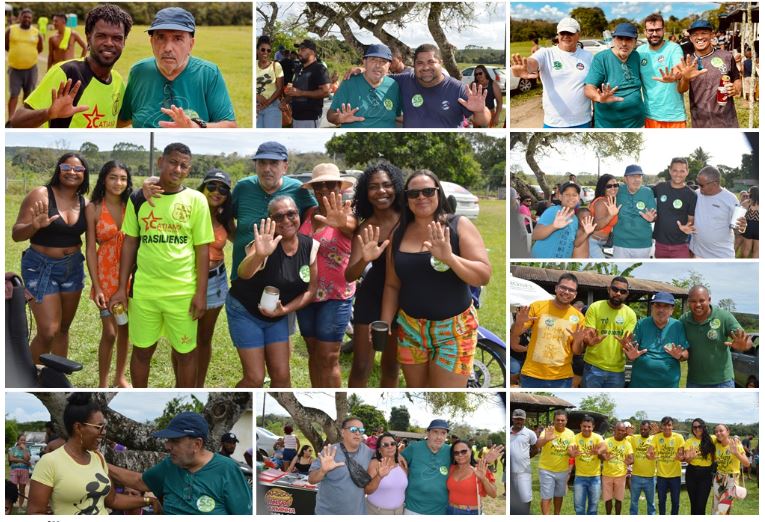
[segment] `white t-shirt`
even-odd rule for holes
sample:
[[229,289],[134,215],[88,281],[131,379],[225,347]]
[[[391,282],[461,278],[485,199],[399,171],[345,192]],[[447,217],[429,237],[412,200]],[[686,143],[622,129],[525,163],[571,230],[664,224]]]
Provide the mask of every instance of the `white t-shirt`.
[[531,57],[538,62],[543,86],[543,97],[544,123],[551,127],[571,127],[581,125],[590,121],[592,116],[591,102],[584,94],[584,82],[593,59],[593,55],[579,48],[573,53],[560,50],[557,46],[538,49]]
[[696,233],[691,235],[690,249],[696,257],[705,258],[735,258],[734,243],[734,232],[730,227],[730,221],[733,215],[734,209],[738,204],[737,197],[727,190],[723,188],[720,193],[713,196],[702,195],[698,189],[694,221]]

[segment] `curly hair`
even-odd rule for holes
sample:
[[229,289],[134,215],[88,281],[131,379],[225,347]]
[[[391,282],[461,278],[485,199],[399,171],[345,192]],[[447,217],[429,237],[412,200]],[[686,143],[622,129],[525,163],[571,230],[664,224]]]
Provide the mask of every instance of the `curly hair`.
[[122,26],[124,30],[124,36],[127,37],[132,27],[133,23],[132,17],[125,11],[116,5],[112,4],[104,4],[96,7],[87,13],[85,23],[85,29],[86,35],[91,35],[97,21],[102,20],[111,25],[118,26]]
[[46,186],[51,187],[56,187],[60,185],[61,181],[60,177],[61,173],[61,164],[71,158],[76,158],[82,165],[85,169],[83,180],[77,190],[77,195],[85,195],[89,190],[89,178],[90,170],[86,159],[81,155],[77,153],[66,153],[60,157],[57,161],[54,173]]
[[369,181],[374,174],[378,172],[383,172],[387,174],[394,186],[394,196],[393,209],[397,212],[401,212],[402,205],[401,196],[403,195],[404,179],[404,174],[399,168],[385,160],[383,160],[367,167],[358,179],[352,201],[352,206],[355,216],[361,220],[370,218],[373,213],[373,207],[369,200],[368,189]]

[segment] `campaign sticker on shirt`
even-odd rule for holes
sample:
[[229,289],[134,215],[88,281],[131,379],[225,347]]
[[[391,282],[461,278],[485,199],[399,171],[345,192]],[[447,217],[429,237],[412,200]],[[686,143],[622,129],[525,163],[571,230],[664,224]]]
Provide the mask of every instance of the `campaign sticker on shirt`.
[[579,322],[579,317],[575,315],[571,315],[569,318],[569,321],[574,324],[580,323]]
[[676,200],[673,200],[672,204],[675,209],[679,209],[682,208],[683,204],[682,200],[678,199],[674,199]]
[[215,500],[209,496],[203,495],[197,499],[196,505],[198,510],[204,513],[212,512],[215,508]]
[[615,318],[615,323],[618,325],[622,325],[625,323],[625,319],[622,317],[620,316]]
[[585,66],[582,62],[578,62],[576,65],[576,68],[581,71],[582,70],[584,70]]
[[439,469],[440,474],[444,476],[447,476],[448,474],[448,468],[445,466],[441,466]]
[[724,64],[723,60],[719,57],[713,57],[710,62],[712,66],[719,69],[724,66]]
[[668,198],[667,199],[667,195],[661,195],[660,200],[662,203],[666,202]]
[[645,58],[644,57],[641,61],[641,66],[646,66],[648,64],[648,60]]
[[720,320],[717,317],[710,322],[710,326],[712,329],[716,329],[720,328],[721,324]]
[[707,337],[708,339],[713,341],[717,340],[719,336],[717,330],[711,329],[707,331]]
[[546,327],[553,327],[555,323],[555,320],[551,318],[546,318],[544,322]]
[[449,266],[432,256],[430,258],[430,263],[432,267],[433,268],[437,271],[441,272],[445,272],[449,270]]
[[386,98],[383,103],[384,107],[389,111],[393,109],[393,103],[391,99]]
[[302,281],[306,283],[310,282],[310,269],[308,265],[304,265],[299,268],[299,276]]
[[411,99],[411,102],[414,107],[419,107],[423,105],[424,101],[423,97],[419,94],[415,94]]
[[657,60],[660,64],[664,62],[665,60],[665,56],[661,55],[660,54]]
[[638,201],[636,204],[636,208],[639,210],[645,210],[646,206],[646,204],[642,201]]
[[553,68],[556,70],[561,70],[562,68],[563,67],[561,62],[556,60],[556,61],[553,62]]

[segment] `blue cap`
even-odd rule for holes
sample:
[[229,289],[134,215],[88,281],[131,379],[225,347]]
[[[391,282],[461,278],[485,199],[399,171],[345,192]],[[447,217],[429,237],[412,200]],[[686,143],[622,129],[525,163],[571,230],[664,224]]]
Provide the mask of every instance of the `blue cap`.
[[269,141],[261,144],[258,148],[255,154],[251,159],[254,160],[262,159],[279,160],[285,161],[288,160],[288,154],[285,146],[277,142]]
[[392,61],[392,55],[391,51],[389,47],[383,44],[373,44],[368,46],[364,54],[364,58],[377,57],[382,58],[389,61]]
[[652,303],[661,303],[673,305],[675,304],[675,301],[673,295],[667,292],[656,292],[652,297],[650,301]]
[[432,420],[427,429],[428,432],[432,429],[443,429],[447,431],[449,431],[449,425],[447,421],[442,419],[436,419]]
[[195,20],[193,15],[187,10],[177,7],[169,7],[160,10],[156,13],[155,17],[147,31],[150,33],[156,30],[175,30],[193,33],[195,32]]
[[688,29],[689,33],[697,29],[706,29],[711,31],[715,30],[709,21],[700,19],[695,21],[694,21]]
[[642,175],[644,174],[641,167],[639,165],[633,164],[627,166],[624,173],[624,176],[637,175]]
[[628,23],[622,23],[617,25],[612,35],[615,37],[619,36],[620,37],[637,38],[638,35],[636,27],[632,24]]
[[203,180],[203,184],[209,181],[216,181],[220,182],[224,184],[229,188],[231,188],[231,180],[229,175],[225,172],[221,170],[217,169],[210,169],[206,174]]
[[201,414],[193,412],[182,412],[172,419],[164,430],[152,433],[152,436],[159,438],[172,439],[186,437],[190,437],[208,439],[209,427],[207,422]]

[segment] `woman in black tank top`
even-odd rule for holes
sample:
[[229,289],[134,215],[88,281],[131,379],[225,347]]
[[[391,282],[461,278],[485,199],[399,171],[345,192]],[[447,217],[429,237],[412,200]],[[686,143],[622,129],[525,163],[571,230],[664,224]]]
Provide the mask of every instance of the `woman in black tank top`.
[[478,326],[469,287],[488,284],[491,274],[491,268],[483,241],[476,227],[465,218],[447,216],[447,202],[438,178],[430,170],[414,171],[405,182],[406,207],[387,253],[386,279],[383,297],[382,320],[390,323],[398,311],[398,356],[408,387],[465,387],[472,367],[472,361],[477,341],[476,330]]
[[[345,272],[346,280],[350,282],[359,279],[368,264],[373,264],[357,288],[354,302],[353,321],[353,362],[347,387],[366,387],[374,362],[375,354],[369,338],[369,324],[380,318],[385,272],[385,250],[393,230],[399,221],[401,210],[401,197],[403,193],[403,173],[396,167],[385,161],[368,167],[358,179],[352,206],[359,223],[352,245],[349,264]],[[382,356],[380,388],[396,388],[398,383],[398,369],[395,336],[391,335]]]
[[23,279],[27,288],[35,297],[30,306],[35,318],[37,332],[30,344],[34,362],[39,363],[40,354],[51,353],[66,357],[68,353],[69,330],[77,310],[84,283],[84,257],[81,252],[82,236],[86,230],[85,209],[87,202],[83,196],[89,189],[88,177],[89,171],[86,160],[77,153],[68,153],[60,157],[51,180],[44,186],[33,189],[24,199],[12,230],[12,239],[17,242],[30,241],[30,248],[23,253],[21,266]]
[[314,459],[311,446],[307,445],[303,445],[297,455],[293,458],[288,466],[287,471],[291,473],[295,472],[308,475],[310,467]]

